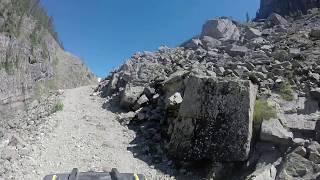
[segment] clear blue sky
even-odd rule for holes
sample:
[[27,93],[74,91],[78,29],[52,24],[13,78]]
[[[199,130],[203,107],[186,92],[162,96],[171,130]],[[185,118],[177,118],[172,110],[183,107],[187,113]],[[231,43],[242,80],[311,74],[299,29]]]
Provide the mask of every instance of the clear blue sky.
[[166,45],[173,48],[186,40],[200,33],[203,24],[206,20],[216,16],[232,16],[235,20],[244,21],[246,12],[252,17],[254,17],[259,5],[259,0],[42,0],[43,4],[54,19],[57,32],[64,45],[65,49],[82,58],[92,71],[100,77],[106,76],[112,69],[117,67],[121,64],[134,53],[140,51],[151,51],[155,50],[161,45]]

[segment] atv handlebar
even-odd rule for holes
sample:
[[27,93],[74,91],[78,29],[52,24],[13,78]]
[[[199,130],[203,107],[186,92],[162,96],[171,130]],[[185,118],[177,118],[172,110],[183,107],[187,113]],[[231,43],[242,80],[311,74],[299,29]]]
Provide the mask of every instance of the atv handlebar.
[[113,168],[111,172],[79,172],[77,168],[74,168],[70,174],[54,174],[46,176],[43,180],[146,180],[145,176],[141,174],[125,173],[119,173],[117,169]]

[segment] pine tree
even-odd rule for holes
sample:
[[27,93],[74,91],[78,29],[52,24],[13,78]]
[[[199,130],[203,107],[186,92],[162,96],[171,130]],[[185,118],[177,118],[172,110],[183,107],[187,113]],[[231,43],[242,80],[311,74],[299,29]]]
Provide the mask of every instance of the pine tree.
[[249,13],[247,11],[246,16],[246,22],[250,22],[251,20]]

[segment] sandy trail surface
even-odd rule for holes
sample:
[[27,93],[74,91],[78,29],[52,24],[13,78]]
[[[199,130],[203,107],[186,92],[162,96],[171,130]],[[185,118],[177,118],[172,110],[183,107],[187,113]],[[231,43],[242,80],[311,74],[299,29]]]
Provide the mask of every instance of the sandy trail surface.
[[47,122],[42,125],[41,130],[31,146],[31,152],[18,163],[21,165],[21,171],[15,175],[14,179],[41,180],[45,175],[60,172],[70,172],[75,166],[81,171],[109,171],[113,168],[116,168],[121,172],[144,173],[148,179],[167,179],[169,178],[146,163],[134,157],[132,153],[126,149],[133,144],[130,144],[135,137],[135,133],[127,128],[120,125],[116,118],[116,114],[112,112],[102,108],[103,99],[95,96],[89,96],[92,92],[92,87],[81,87],[74,89],[66,90],[62,99],[64,106],[63,110],[52,115]]

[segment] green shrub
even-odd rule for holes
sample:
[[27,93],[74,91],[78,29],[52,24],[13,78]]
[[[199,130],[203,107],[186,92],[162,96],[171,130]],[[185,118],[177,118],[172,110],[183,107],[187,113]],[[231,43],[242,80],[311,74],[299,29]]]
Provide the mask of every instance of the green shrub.
[[280,88],[279,92],[282,98],[287,101],[291,101],[294,100],[293,90],[290,84],[286,83],[285,83],[281,85]]
[[7,72],[5,73],[11,74],[13,73],[16,67],[17,63],[9,61],[4,61],[6,62],[0,62],[0,70],[3,69]]
[[254,109],[253,121],[254,129],[260,129],[261,124],[263,120],[267,120],[278,117],[277,116],[277,114],[276,107],[269,105],[267,100],[256,100],[255,106]]
[[58,101],[54,106],[52,110],[52,113],[59,112],[57,111],[62,111],[64,109],[64,105],[62,101]]
[[151,144],[148,145],[149,151],[149,153],[154,154],[156,154],[158,150],[157,149],[156,144],[151,143]]
[[30,39],[33,47],[38,46],[36,45],[40,44],[40,40],[36,31],[30,34]]
[[[8,15],[6,25],[3,30],[11,35],[18,37],[19,35],[20,27],[22,23],[23,17],[27,16],[31,16],[37,23],[40,29],[46,29],[60,45],[63,48],[62,42],[59,39],[58,34],[55,30],[54,25],[53,18],[49,16],[46,10],[42,5],[40,0],[11,0],[11,5],[7,7],[5,7],[6,11],[2,9],[0,9],[2,15],[5,11]],[[32,42],[32,43],[36,43],[37,41],[34,37],[30,37]],[[19,18],[19,20],[16,19]]]

